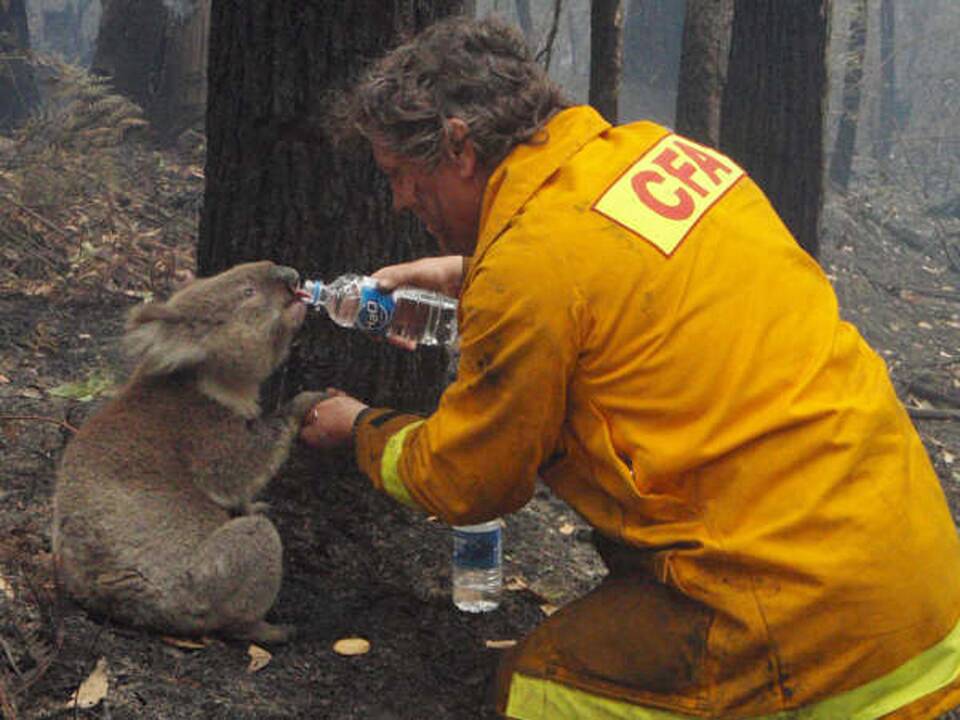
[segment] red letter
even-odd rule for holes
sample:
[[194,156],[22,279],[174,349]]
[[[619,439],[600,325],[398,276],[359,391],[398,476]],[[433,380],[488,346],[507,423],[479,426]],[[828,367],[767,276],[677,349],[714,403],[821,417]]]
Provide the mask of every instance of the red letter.
[[715,158],[690,145],[677,139],[676,145],[708,175],[715,184],[719,185],[721,181],[717,173],[720,171],[727,173],[732,172],[732,168],[722,163]]
[[693,165],[687,163],[677,166],[673,164],[679,156],[673,149],[666,148],[652,161],[662,168],[670,175],[676,178],[696,192],[702,197],[707,196],[707,191],[697,184],[692,177],[696,169]]
[[643,171],[636,174],[631,180],[632,188],[640,200],[653,211],[669,219],[676,220],[683,220],[690,216],[694,209],[694,202],[688,193],[681,189],[676,190],[677,205],[666,205],[653,196],[647,188],[650,183],[662,183],[664,178],[652,171]]

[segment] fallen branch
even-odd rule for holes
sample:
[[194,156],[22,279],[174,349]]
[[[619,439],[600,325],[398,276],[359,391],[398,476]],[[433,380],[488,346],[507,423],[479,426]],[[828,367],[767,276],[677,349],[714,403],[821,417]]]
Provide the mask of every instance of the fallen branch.
[[65,420],[61,420],[57,418],[43,416],[23,415],[0,415],[0,422],[11,421],[34,421],[54,423],[63,427],[71,432],[75,433],[79,430],[74,426]]
[[909,416],[915,419],[944,420],[960,420],[960,410],[954,409],[944,409],[922,408],[906,406]]
[[914,286],[903,286],[902,291],[925,296],[956,302],[960,302],[960,291],[954,291],[930,289]]
[[5,681],[6,673],[0,673],[0,717],[11,720],[16,720],[17,716],[16,709],[10,696],[10,692]]
[[960,408],[960,392],[954,391],[950,389],[940,387],[922,379],[915,379],[910,382],[907,387],[907,392],[911,394],[940,405],[946,405],[952,408]]
[[68,233],[51,221],[30,208],[24,205],[10,197],[6,195],[5,199],[56,233],[65,238],[69,238],[70,237]]

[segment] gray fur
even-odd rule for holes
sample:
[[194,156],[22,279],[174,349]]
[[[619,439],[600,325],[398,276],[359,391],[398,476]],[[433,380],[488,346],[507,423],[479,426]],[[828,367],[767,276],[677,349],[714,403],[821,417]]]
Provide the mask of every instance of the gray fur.
[[67,447],[57,476],[52,537],[59,582],[83,606],[120,622],[175,635],[222,634],[272,643],[286,639],[290,629],[269,625],[262,619],[274,602],[282,580],[280,537],[253,499],[286,460],[304,414],[322,395],[303,392],[276,413],[261,418],[258,400],[260,385],[287,357],[291,341],[304,320],[305,308],[292,294],[298,279],[296,271],[266,262],[244,264],[213,277],[194,281],[164,302],[138,306],[129,314],[126,347],[140,362],[123,390],[87,421]]

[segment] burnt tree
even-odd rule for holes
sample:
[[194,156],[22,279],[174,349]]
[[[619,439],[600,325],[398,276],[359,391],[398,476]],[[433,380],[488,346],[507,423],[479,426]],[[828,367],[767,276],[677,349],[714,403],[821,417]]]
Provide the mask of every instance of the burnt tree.
[[622,74],[623,46],[623,15],[622,0],[592,0],[590,20],[591,48],[589,103],[611,123],[616,124],[618,117],[619,92]]
[[104,4],[96,50],[91,68],[94,73],[109,76],[115,89],[141,106],[154,128],[161,137],[171,139],[187,128],[202,125],[205,110],[207,41],[211,0],[107,0]]
[[733,9],[733,0],[687,0],[679,74],[675,119],[675,126],[678,132],[702,143],[715,147],[719,145],[720,122],[724,84],[726,80]]
[[845,68],[842,99],[842,107],[837,134],[829,166],[829,176],[832,183],[842,192],[847,192],[850,180],[853,160],[856,149],[856,139],[860,113],[866,49],[867,43],[867,0],[856,0],[851,7],[852,14],[845,57]]
[[38,94],[32,70],[27,55],[30,46],[24,0],[2,0],[0,4],[0,130],[8,130],[17,126],[27,117],[38,102]]
[[534,28],[530,4],[530,0],[515,0],[516,11],[518,22],[525,37],[528,43],[534,45]]
[[628,108],[632,104],[634,113],[668,124],[672,122],[676,101],[677,81],[680,63],[685,9],[684,0],[630,0],[626,5],[624,27],[623,107]]
[[819,249],[818,230],[823,191],[823,128],[826,84],[826,53],[828,0],[735,0],[729,64],[722,105],[720,148],[743,166],[765,192],[785,223],[808,253],[816,257]]
[[[304,276],[330,280],[344,272],[369,273],[384,265],[436,252],[436,245],[413,218],[394,214],[388,183],[376,167],[367,148],[335,153],[323,132],[324,105],[330,93],[352,80],[368,60],[379,56],[405,36],[458,9],[462,3],[414,0],[335,2],[280,0],[270,3],[216,2],[212,12],[208,84],[206,191],[200,229],[198,260],[201,274],[211,274],[242,261],[267,258],[297,268]],[[425,347],[412,354],[338,327],[318,313],[305,325],[284,376],[276,381],[272,392],[285,395],[301,387],[336,386],[367,401],[421,411],[431,409],[445,380],[446,358],[442,351]]]
[[896,20],[893,0],[881,0],[880,9],[880,70],[881,78],[878,127],[874,145],[874,157],[882,163],[886,163],[890,156],[898,126],[897,118],[898,106],[896,87]]

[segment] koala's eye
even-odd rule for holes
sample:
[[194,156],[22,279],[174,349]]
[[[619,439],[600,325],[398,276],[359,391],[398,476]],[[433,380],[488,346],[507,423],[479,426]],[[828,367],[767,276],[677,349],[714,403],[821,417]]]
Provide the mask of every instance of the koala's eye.
[[243,294],[244,298],[248,298],[252,297],[256,295],[256,288],[252,287],[253,286],[249,286],[244,289]]

